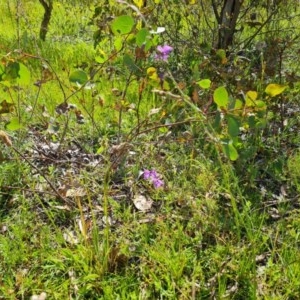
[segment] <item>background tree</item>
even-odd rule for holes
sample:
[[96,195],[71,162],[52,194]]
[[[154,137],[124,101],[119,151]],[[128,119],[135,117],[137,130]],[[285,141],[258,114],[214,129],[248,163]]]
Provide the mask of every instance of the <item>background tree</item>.
[[39,0],[40,4],[41,3],[45,10],[42,22],[40,28],[40,39],[44,41],[45,41],[48,30],[49,25],[53,8],[53,1],[51,0]]
[[214,12],[218,25],[218,38],[216,47],[219,49],[227,49],[233,42],[233,37],[236,30],[236,26],[237,22],[241,9],[241,7],[244,1],[242,0],[228,0],[222,1],[222,8],[220,13],[218,10],[218,6],[221,6],[214,0],[212,0],[212,4]]

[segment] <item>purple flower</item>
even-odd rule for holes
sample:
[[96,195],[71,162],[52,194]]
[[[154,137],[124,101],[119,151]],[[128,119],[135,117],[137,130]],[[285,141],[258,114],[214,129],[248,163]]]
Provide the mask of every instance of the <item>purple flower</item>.
[[173,48],[172,47],[168,45],[163,45],[165,46],[157,46],[157,52],[155,58],[156,60],[160,60],[167,61],[170,54],[173,50]]
[[156,178],[157,179],[153,179],[152,182],[155,188],[157,189],[163,186],[164,185],[164,181],[160,179]]
[[161,179],[160,178],[161,176],[154,170],[149,170],[145,169],[143,173],[143,176],[144,180],[147,180],[151,182],[156,189],[162,187],[164,185],[164,181]]
[[143,173],[143,176],[145,180],[146,180],[150,179],[151,175],[151,171],[146,169],[145,169]]

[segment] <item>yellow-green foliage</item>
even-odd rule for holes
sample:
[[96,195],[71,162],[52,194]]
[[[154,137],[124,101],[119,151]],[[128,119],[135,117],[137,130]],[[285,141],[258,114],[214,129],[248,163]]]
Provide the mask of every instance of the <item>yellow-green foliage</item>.
[[292,179],[293,183],[297,188],[298,191],[300,191],[300,152],[298,151],[297,151],[289,157],[288,162],[288,173],[287,175]]

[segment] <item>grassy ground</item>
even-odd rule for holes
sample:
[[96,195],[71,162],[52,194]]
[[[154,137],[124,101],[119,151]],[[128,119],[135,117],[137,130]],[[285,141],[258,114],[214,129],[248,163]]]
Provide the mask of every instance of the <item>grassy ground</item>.
[[[200,118],[187,119],[181,103],[155,95],[149,90],[144,92],[142,100],[137,97],[137,83],[131,83],[121,116],[116,96],[127,84],[121,69],[118,77],[110,77],[107,68],[96,81],[96,88],[77,92],[67,79],[74,70],[82,69],[90,73],[98,50],[93,47],[92,33],[95,28],[87,26],[92,10],[83,10],[78,6],[69,6],[65,10],[61,4],[55,4],[53,18],[47,40],[43,44],[37,37],[43,8],[34,1],[24,1],[19,9],[21,15],[19,27],[15,21],[15,6],[9,1],[1,1],[0,8],[2,15],[0,26],[0,51],[3,62],[6,55],[27,65],[32,74],[30,84],[19,89],[0,88],[1,99],[13,104],[13,111],[0,114],[0,125],[12,141],[13,148],[1,144],[0,185],[0,299],[45,299],[45,292],[48,299],[296,299],[300,296],[299,207],[299,173],[300,155],[297,151],[298,136],[290,134],[293,146],[283,145],[287,135],[270,136],[265,142],[271,149],[266,147],[254,158],[245,162],[230,162],[209,137],[207,123]],[[142,173],[145,169],[156,171],[164,182],[163,188],[155,189]],[[18,120],[20,130],[12,130],[6,126],[12,119]],[[62,104],[69,95],[68,103],[77,107],[67,112]],[[46,74],[50,76],[43,85],[34,84]],[[182,122],[169,127],[160,125],[176,122],[178,115]],[[290,124],[297,125],[299,120],[294,116]],[[22,49],[21,53],[8,54],[15,49]],[[61,115],[57,111],[58,106],[65,112]],[[82,114],[85,123],[79,122]],[[143,126],[138,127],[138,117]]]

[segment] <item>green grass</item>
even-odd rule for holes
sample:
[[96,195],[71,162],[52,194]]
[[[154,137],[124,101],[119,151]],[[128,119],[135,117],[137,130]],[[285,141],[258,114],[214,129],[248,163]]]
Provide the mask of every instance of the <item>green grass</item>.
[[[8,59],[19,61],[27,66],[31,74],[30,85],[7,89],[1,85],[0,98],[14,105],[11,113],[0,113],[0,129],[5,130],[13,144],[13,148],[0,144],[0,299],[26,299],[45,292],[48,299],[297,299],[300,292],[299,215],[299,154],[296,149],[297,136],[287,130],[277,135],[251,132],[246,137],[244,158],[235,162],[228,161],[217,141],[223,133],[216,134],[210,125],[214,122],[207,113],[205,120],[196,113],[187,96],[183,102],[168,95],[156,95],[147,86],[139,100],[139,83],[136,79],[128,84],[129,73],[120,56],[114,59],[94,77],[95,87],[90,90],[78,90],[69,82],[69,75],[75,70],[82,69],[89,75],[97,69],[92,35],[95,25],[87,25],[93,14],[93,6],[83,7],[78,4],[55,4],[52,21],[46,42],[38,41],[38,31],[42,13],[42,7],[33,1],[22,3],[20,25],[16,25],[14,4],[2,0],[0,7],[6,29],[0,29],[1,55],[4,64]],[[139,173],[145,169],[155,169],[163,178],[166,187],[157,190]],[[144,211],[135,205],[135,197],[141,195],[152,201],[151,210]],[[66,100],[77,107],[63,114],[58,114],[55,109]],[[36,83],[43,74],[45,65],[53,78],[39,87]],[[21,122],[21,130],[9,130],[6,126],[13,116]],[[278,130],[277,115],[269,117],[271,125],[264,130]],[[291,91],[288,103],[297,103],[297,82]],[[122,103],[116,94],[124,92],[126,86],[128,90]],[[110,47],[108,38],[99,48],[106,51]],[[202,93],[200,101],[208,102],[211,95]],[[79,114],[84,116],[85,124],[77,124]],[[172,70],[183,76],[173,60]],[[267,83],[257,79],[258,90]],[[295,115],[289,126],[298,125]],[[224,84],[225,78],[214,79],[217,83]],[[202,74],[213,74],[208,66]],[[186,28],[191,24],[187,21],[183,23]],[[12,51],[21,47],[21,53]],[[196,66],[200,61],[192,60]],[[111,75],[109,68],[115,68]]]

